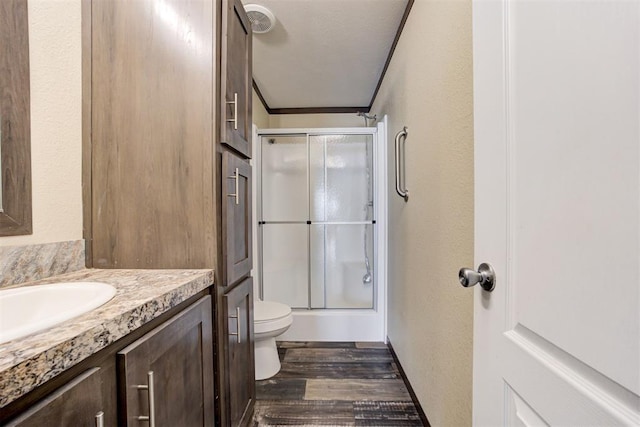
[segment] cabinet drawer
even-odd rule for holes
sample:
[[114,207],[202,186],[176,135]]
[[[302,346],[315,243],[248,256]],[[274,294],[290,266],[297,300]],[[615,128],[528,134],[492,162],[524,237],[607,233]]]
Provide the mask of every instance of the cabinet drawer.
[[185,310],[153,330],[121,351],[117,353],[120,401],[123,406],[120,411],[120,425],[139,426],[141,421],[152,423],[158,426],[212,426],[214,422],[214,400],[211,296],[206,296]]

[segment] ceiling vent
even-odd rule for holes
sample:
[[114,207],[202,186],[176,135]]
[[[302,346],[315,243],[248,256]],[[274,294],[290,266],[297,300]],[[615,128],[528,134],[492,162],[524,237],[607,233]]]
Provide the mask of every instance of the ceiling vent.
[[254,4],[245,4],[244,8],[251,23],[252,31],[259,34],[268,32],[275,26],[276,20],[275,15],[268,9],[262,5]]

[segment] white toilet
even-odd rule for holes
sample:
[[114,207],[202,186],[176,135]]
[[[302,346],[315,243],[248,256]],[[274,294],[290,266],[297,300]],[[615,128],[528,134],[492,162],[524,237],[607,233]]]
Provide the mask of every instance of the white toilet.
[[289,328],[292,323],[293,319],[291,308],[284,304],[276,302],[254,300],[254,325],[255,347],[255,376],[256,380],[261,380],[269,378],[278,373],[281,367],[275,339],[278,336],[282,334]]

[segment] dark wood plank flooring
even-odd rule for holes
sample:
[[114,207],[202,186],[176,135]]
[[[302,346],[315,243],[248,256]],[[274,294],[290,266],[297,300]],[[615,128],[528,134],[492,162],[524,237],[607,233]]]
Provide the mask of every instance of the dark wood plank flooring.
[[379,343],[280,342],[278,348],[282,369],[274,378],[256,382],[256,402],[253,426],[423,426],[422,422],[390,353],[385,344]]

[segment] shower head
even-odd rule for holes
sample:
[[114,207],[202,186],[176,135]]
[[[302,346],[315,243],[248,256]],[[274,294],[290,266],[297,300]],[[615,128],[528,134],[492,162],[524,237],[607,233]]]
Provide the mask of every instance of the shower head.
[[357,111],[357,116],[360,116],[364,118],[365,122],[365,126],[366,128],[369,124],[368,123],[369,120],[373,120],[374,122],[374,124],[377,120],[377,116],[376,114],[372,115],[370,115],[364,112],[360,111],[358,113]]
[[377,115],[375,114],[372,116],[368,114],[365,112],[359,111],[358,113],[357,111],[357,116],[360,116],[370,120],[377,120]]
[[372,282],[372,276],[370,272],[366,272],[362,279],[362,280],[364,284],[368,284]]

